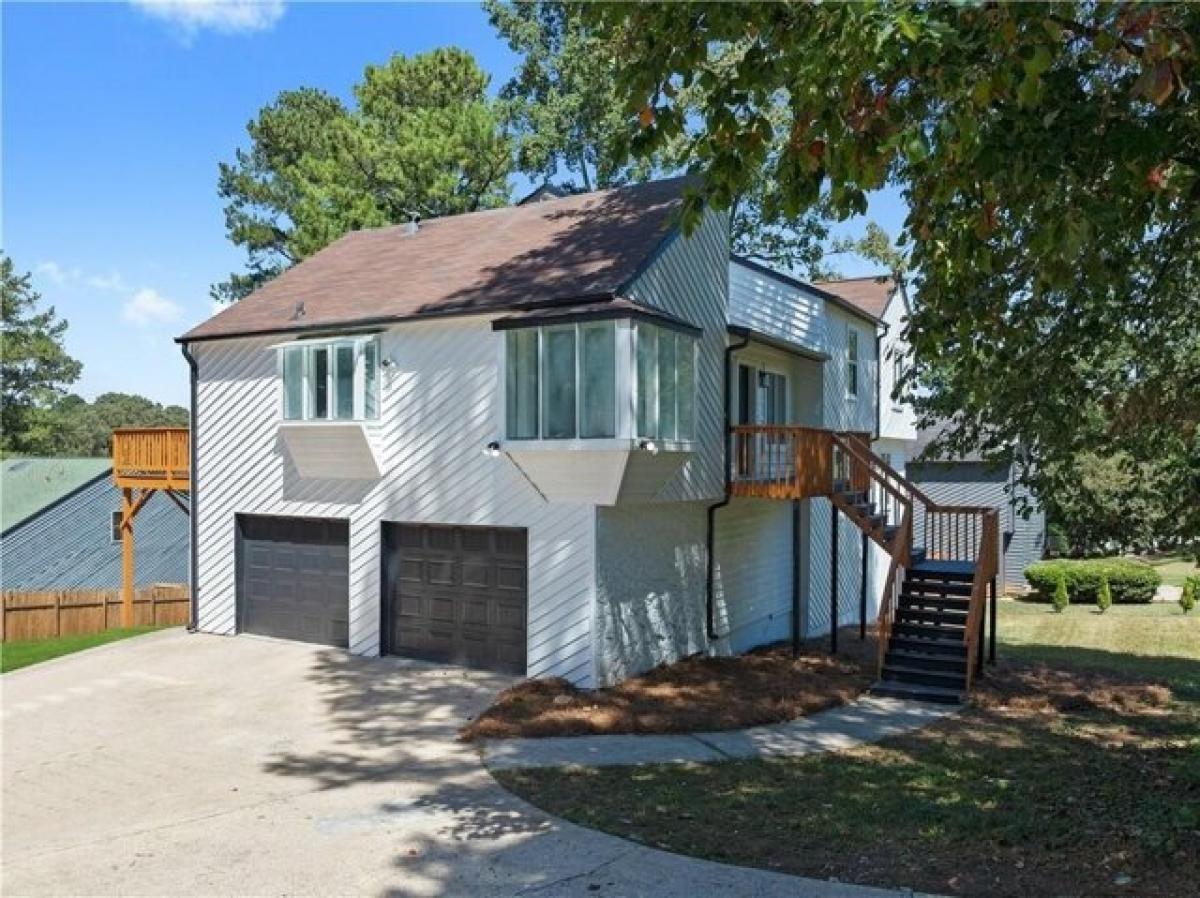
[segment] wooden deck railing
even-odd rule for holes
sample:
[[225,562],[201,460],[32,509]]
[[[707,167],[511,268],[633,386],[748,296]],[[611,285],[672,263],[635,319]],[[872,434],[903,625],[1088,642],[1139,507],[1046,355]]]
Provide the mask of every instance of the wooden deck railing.
[[829,494],[833,480],[833,432],[824,429],[798,426],[744,425],[731,428],[731,491],[732,496],[780,499],[800,499]]
[[882,672],[891,636],[892,627],[896,616],[906,571],[911,562],[913,511],[911,505],[905,509],[892,550],[888,572],[880,602],[877,637],[877,671]]
[[999,515],[995,508],[984,508],[980,514],[980,536],[977,546],[965,637],[967,648],[967,690],[971,689],[978,665],[982,663],[983,641],[982,626],[987,604],[989,586],[993,586],[999,567]]
[[187,428],[125,428],[114,430],[112,450],[114,483],[121,488],[155,488],[185,491],[189,489],[190,471],[189,433]]

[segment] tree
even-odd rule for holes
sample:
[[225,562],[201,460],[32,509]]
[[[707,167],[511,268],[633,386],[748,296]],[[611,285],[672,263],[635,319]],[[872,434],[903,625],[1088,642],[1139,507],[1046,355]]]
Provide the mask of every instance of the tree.
[[876,264],[883,268],[896,280],[902,280],[907,272],[909,264],[907,256],[894,242],[888,233],[874,221],[867,221],[863,236],[856,238],[844,238],[833,241],[830,248],[830,255],[845,253],[853,254]]
[[140,395],[120,393],[100,394],[91,404],[76,394],[68,394],[50,405],[38,408],[28,417],[21,439],[21,451],[29,455],[98,457],[108,455],[111,450],[111,432],[118,427],[186,427],[190,424],[188,410],[178,405],[161,405]]
[[[1200,265],[1200,121],[1198,106],[1200,5],[1091,3],[959,5],[876,1],[856,4],[601,4],[584,12],[589,26],[621,52],[620,91],[630,154],[645,159],[682,140],[683,158],[705,176],[686,206],[692,223],[705,202],[726,208],[767,170],[786,214],[799,215],[825,200],[838,215],[862,214],[870,190],[899,185],[910,209],[900,239],[908,254],[919,297],[906,334],[915,355],[904,382],[924,421],[951,418],[940,448],[999,455],[1020,439],[1036,463],[1021,474],[1035,488],[1047,467],[1086,449],[1158,466],[1181,532],[1200,534],[1200,316],[1196,312]],[[703,87],[700,105],[679,100],[695,84]]]
[[410,57],[395,55],[384,65],[366,67],[362,81],[354,86],[355,107],[313,87],[283,92],[247,126],[251,147],[237,151],[233,162],[219,165],[218,193],[225,202],[226,230],[231,241],[247,251],[248,269],[213,287],[214,299],[238,300],[297,261],[306,258],[350,230],[473,211],[506,203],[512,162],[511,142],[502,125],[499,105],[486,94],[489,79],[470,54],[455,48],[442,48]]
[[0,447],[7,451],[20,451],[31,416],[63,393],[79,376],[82,365],[67,354],[63,341],[68,322],[58,318],[53,307],[36,311],[42,297],[32,288],[30,274],[17,275],[11,258],[0,253],[0,301],[3,323],[0,346]]
[[[635,157],[628,152],[625,106],[616,74],[624,64],[623,53],[592,31],[579,4],[556,2],[512,2],[484,0],[492,24],[522,60],[517,72],[502,90],[517,141],[517,166],[526,173],[545,182],[565,175],[586,191],[686,170],[686,146],[680,141],[663,143],[654,153]],[[779,185],[765,167],[731,198],[733,251],[814,278],[831,276],[822,247],[828,236],[827,214],[820,204],[804,215],[784,214]],[[703,102],[703,85],[695,85],[678,97],[685,108],[699,108]]]

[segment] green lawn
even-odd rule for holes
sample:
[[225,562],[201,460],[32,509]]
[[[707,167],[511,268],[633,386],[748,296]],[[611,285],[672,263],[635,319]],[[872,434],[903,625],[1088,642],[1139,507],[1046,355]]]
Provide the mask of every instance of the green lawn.
[[50,639],[8,642],[0,646],[0,673],[4,673],[67,654],[155,631],[162,627],[137,627],[133,628],[116,628],[93,634],[76,635]]
[[841,753],[765,762],[505,772],[498,778],[520,795],[574,821],[683,854],[848,882],[971,896],[1089,895],[1179,896],[1192,893],[1200,827],[1200,613],[1184,617],[1177,605],[1115,606],[1103,616],[1077,606],[1058,616],[1045,605],[1006,601],[1001,604],[1001,666],[991,669],[974,702],[962,715],[921,732]]
[[1188,554],[1176,553],[1150,557],[1146,559],[1151,565],[1157,569],[1162,577],[1163,584],[1182,587],[1184,579],[1188,576],[1200,574],[1200,568],[1196,565],[1194,556]]

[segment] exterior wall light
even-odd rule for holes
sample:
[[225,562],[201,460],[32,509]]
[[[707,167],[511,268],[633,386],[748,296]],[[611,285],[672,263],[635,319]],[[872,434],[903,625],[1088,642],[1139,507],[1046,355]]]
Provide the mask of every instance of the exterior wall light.
[[643,439],[638,443],[639,449],[649,452],[652,455],[658,455],[659,448],[653,440]]
[[483,455],[495,458],[500,456],[501,452],[501,447],[499,441],[491,441],[483,448]]

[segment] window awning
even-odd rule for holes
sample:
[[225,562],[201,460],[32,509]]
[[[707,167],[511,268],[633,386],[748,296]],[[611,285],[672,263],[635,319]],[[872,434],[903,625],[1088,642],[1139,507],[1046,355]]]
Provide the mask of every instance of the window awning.
[[496,319],[491,323],[494,330],[508,330],[522,328],[550,326],[580,322],[625,319],[640,320],[695,336],[702,334],[702,328],[667,313],[624,298],[616,297],[576,303],[548,305],[519,312]]

